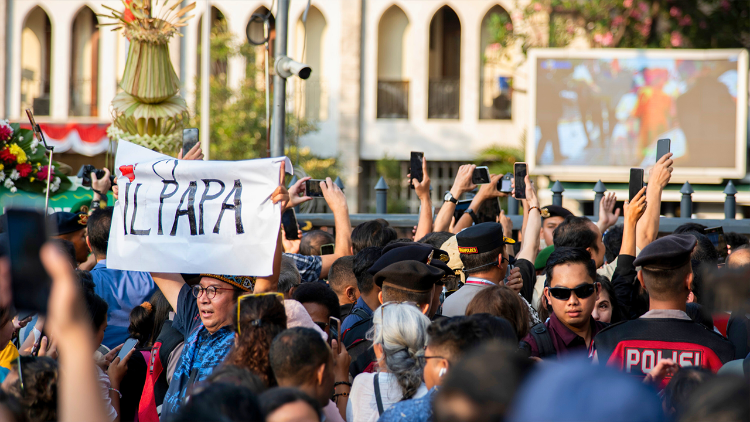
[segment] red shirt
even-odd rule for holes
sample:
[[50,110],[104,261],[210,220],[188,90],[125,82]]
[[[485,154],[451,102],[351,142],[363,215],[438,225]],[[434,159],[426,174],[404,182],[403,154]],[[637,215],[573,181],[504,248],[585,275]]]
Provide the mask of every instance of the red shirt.
[[[549,333],[553,344],[558,356],[573,352],[589,352],[584,339],[565,326],[553,313],[545,324]],[[531,334],[527,334],[522,340],[528,343],[531,349],[531,356],[539,357],[539,350],[535,340]],[[592,332],[591,337],[592,340],[600,330],[608,325],[590,318]]]

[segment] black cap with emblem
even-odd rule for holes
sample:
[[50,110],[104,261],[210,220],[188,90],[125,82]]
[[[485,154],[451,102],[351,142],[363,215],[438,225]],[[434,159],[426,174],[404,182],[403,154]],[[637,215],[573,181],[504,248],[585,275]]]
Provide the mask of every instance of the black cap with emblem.
[[394,263],[389,265],[377,272],[374,276],[374,280],[375,284],[381,287],[385,285],[391,286],[402,290],[406,290],[416,292],[423,292],[430,291],[433,287],[444,275],[444,271],[440,269],[418,261],[409,260]]
[[88,219],[89,216],[85,213],[57,212],[50,215],[49,218],[50,225],[53,231],[51,235],[62,235],[75,232],[86,228]]
[[694,236],[687,234],[673,234],[658,239],[652,242],[644,248],[632,264],[635,266],[640,266],[648,270],[671,270],[679,268],[690,263],[691,254],[697,242]]
[[570,211],[565,208],[561,206],[553,205],[547,205],[549,206],[542,207],[540,211],[542,218],[559,217],[565,218],[574,215]]
[[501,224],[492,222],[486,222],[469,227],[460,232],[456,236],[459,254],[478,254],[492,251],[506,244],[514,244],[515,240],[503,236],[503,228]]
[[429,245],[415,242],[403,242],[387,245],[384,249],[383,255],[372,265],[368,272],[373,275],[387,266],[394,263],[409,260],[413,260],[428,264],[432,261],[439,260],[446,262],[450,259],[446,251],[436,249]]

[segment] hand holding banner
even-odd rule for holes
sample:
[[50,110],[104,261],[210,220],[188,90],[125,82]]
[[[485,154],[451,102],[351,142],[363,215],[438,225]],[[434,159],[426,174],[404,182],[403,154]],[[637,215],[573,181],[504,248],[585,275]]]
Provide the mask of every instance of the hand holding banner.
[[119,199],[116,203],[111,227],[107,256],[107,266],[114,269],[157,272],[204,273],[256,276],[267,276],[271,274],[280,221],[281,203],[273,204],[271,198],[280,184],[281,165],[291,173],[291,164],[287,157],[230,162],[179,160],[121,140],[118,145],[115,167],[119,189]]

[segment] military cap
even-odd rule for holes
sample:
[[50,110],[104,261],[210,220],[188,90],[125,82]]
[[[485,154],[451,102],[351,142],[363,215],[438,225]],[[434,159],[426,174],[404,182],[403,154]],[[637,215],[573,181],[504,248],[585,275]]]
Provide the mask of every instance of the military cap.
[[658,239],[652,242],[644,248],[632,264],[635,266],[640,266],[655,270],[670,270],[679,268],[689,263],[692,252],[697,242],[694,236],[687,234],[673,234]]
[[435,283],[439,285],[444,285],[443,278],[449,276],[455,276],[454,270],[451,269],[446,263],[441,260],[437,259],[432,259],[430,263],[431,266],[441,269],[445,273],[440,277],[442,278]]
[[432,246],[414,242],[407,243],[398,243],[387,246],[400,245],[391,248],[383,253],[379,259],[372,265],[368,272],[373,275],[391,264],[402,261],[411,260],[418,261],[427,264],[433,259],[434,254]]
[[546,264],[548,259],[551,254],[555,249],[554,245],[545,248],[541,250],[538,254],[534,264],[536,270],[542,270],[546,268]]
[[506,244],[514,244],[515,240],[503,236],[503,228],[501,224],[492,222],[486,222],[469,227],[460,232],[456,236],[459,254],[473,254],[489,252]]
[[86,228],[88,219],[88,214],[84,213],[57,212],[52,214],[48,217],[53,235],[62,235],[75,232]]
[[423,292],[431,290],[434,285],[443,277],[445,271],[418,261],[409,260],[392,263],[379,271],[374,276],[374,281],[376,285],[382,288],[383,285],[387,285],[401,289],[416,292]]
[[204,273],[199,275],[202,277],[206,277],[213,278],[220,281],[230,284],[244,291],[251,292],[253,291],[256,278],[248,276],[241,276],[221,275]]
[[563,207],[555,205],[547,205],[549,206],[542,207],[540,211],[542,218],[559,217],[565,218],[574,215],[570,211]]

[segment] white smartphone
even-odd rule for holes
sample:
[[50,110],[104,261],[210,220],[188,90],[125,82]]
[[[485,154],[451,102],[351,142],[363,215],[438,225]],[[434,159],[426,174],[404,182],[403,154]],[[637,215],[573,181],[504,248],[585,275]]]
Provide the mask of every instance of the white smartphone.
[[121,362],[129,352],[137,346],[138,342],[138,340],[132,338],[128,338],[121,349],[117,357],[119,357]]

